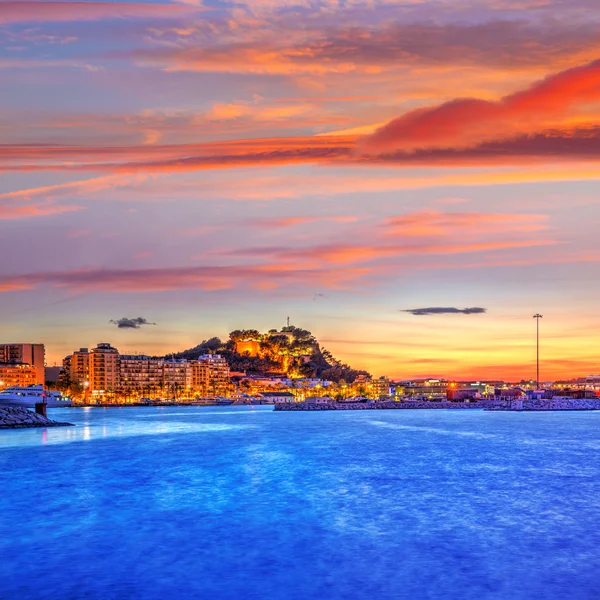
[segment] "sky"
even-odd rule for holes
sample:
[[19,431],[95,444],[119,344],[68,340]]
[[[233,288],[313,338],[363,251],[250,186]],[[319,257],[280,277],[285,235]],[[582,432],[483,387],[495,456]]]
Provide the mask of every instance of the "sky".
[[[241,327],[265,330],[291,324],[308,329],[337,357],[376,376],[517,379],[535,378],[535,313],[541,313],[541,378],[548,381],[600,372],[600,168],[600,14],[595,0],[158,0],[151,2],[0,2],[0,342],[45,342],[50,366],[74,350],[109,341],[123,353],[161,354],[181,350]],[[139,318],[138,327],[118,327],[122,318]]]

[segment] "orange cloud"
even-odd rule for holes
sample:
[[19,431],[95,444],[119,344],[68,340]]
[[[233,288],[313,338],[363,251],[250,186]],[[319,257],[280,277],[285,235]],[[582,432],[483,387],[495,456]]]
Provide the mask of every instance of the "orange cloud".
[[0,147],[0,168],[17,171],[54,170],[72,171],[91,170],[116,174],[171,173],[256,166],[305,164],[381,166],[469,166],[532,165],[573,161],[592,164],[600,160],[600,124],[572,127],[573,113],[591,102],[600,102],[600,60],[550,77],[526,90],[506,97],[498,102],[472,99],[454,101],[435,107],[412,111],[388,124],[371,136],[313,136],[239,139],[195,144],[144,144],[124,146],[54,146],[9,144]]
[[[321,79],[325,75],[344,78],[349,74],[376,75],[398,72],[402,69],[434,69],[465,66],[510,69],[530,69],[541,66],[559,68],[573,64],[570,60],[589,61],[598,54],[598,27],[592,20],[585,24],[561,23],[556,19],[540,24],[529,23],[525,20],[490,18],[487,22],[462,25],[447,23],[425,25],[406,21],[405,15],[394,13],[392,5],[387,7],[385,20],[378,22],[376,10],[362,15],[358,6],[330,7],[337,15],[335,26],[317,10],[300,30],[297,26],[297,12],[277,11],[281,3],[274,3],[269,11],[251,19],[238,10],[235,19],[214,23],[212,29],[200,24],[187,31],[185,38],[175,35],[157,37],[161,41],[175,42],[159,48],[141,48],[116,54],[120,57],[132,59],[138,64],[170,71],[191,71],[278,75]],[[310,10],[307,2],[303,10]]]
[[546,222],[548,218],[546,215],[518,214],[476,213],[442,213],[435,211],[422,211],[406,215],[388,218],[384,224],[388,236],[410,237],[433,236],[443,236],[460,234],[462,236],[473,234],[477,235],[512,231],[537,232],[548,228]]
[[339,223],[349,223],[357,221],[358,217],[347,215],[343,215],[341,216],[319,217],[287,217],[276,219],[255,219],[249,222],[251,226],[262,228],[271,229],[284,228],[307,223],[312,223],[322,221],[327,221]]
[[0,220],[14,220],[35,217],[55,215],[81,210],[85,207],[79,206],[54,205],[50,203],[37,203],[39,204],[19,205],[0,205]]
[[251,225],[255,227],[270,229],[283,228],[294,226],[300,224],[308,223],[316,221],[317,217],[283,217],[285,218],[273,219],[256,219],[250,222]]
[[459,244],[401,245],[367,246],[337,245],[331,245],[302,250],[288,250],[276,254],[283,259],[295,258],[300,259],[312,259],[334,264],[363,263],[382,258],[434,254],[442,255],[455,254],[465,254],[508,249],[554,245],[556,242],[548,240],[507,241],[498,242],[486,242]]
[[72,182],[13,191],[0,194],[0,200],[9,201],[21,201],[31,200],[35,198],[46,198],[60,196],[67,196],[87,194],[114,188],[145,180],[146,176],[142,175],[133,178],[121,175],[113,175]]
[[437,106],[414,110],[392,121],[362,141],[361,150],[368,154],[379,155],[396,151],[411,152],[418,150],[445,148],[457,149],[476,146],[486,142],[509,138],[526,133],[534,133],[559,125],[573,107],[600,101],[600,60],[568,70],[549,77],[525,90],[506,96],[497,102],[474,99],[457,99]]
[[48,272],[14,276],[0,276],[0,291],[4,292],[30,289],[43,285],[73,289],[83,292],[101,291],[106,292],[151,292],[193,289],[212,291],[227,289],[259,286],[262,290],[274,288],[265,285],[265,281],[301,290],[308,286],[316,285],[333,288],[342,287],[348,282],[365,275],[369,272],[366,268],[349,268],[335,269],[313,268],[290,270],[274,265],[260,265],[256,266],[240,265],[238,266],[207,266],[172,268],[136,269],[83,269],[68,271]]

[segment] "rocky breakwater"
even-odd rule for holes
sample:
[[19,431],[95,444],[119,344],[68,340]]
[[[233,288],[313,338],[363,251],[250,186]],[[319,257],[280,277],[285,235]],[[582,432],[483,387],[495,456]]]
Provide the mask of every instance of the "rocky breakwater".
[[0,407],[0,429],[32,428],[47,427],[72,426],[72,423],[61,422],[57,422],[24,408],[18,407]]
[[489,410],[510,411],[571,411],[594,410],[600,410],[600,398],[577,399],[565,398],[552,398],[554,399],[516,400],[508,402],[505,401],[489,408]]
[[276,403],[274,411],[308,411],[331,410],[365,410],[388,409],[403,409],[407,410],[414,409],[479,409],[492,408],[499,403],[494,400],[481,400],[476,402],[451,402],[447,401],[437,402],[400,402],[390,401],[367,403],[346,403],[342,402],[320,403],[309,403],[305,402],[293,403]]

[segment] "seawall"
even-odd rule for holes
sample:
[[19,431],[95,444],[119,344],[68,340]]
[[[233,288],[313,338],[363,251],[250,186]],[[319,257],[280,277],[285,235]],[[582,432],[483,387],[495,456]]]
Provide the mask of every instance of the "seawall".
[[399,402],[391,401],[368,403],[326,403],[321,404],[301,402],[302,403],[279,403],[275,404],[274,411],[307,411],[330,410],[367,410],[390,409],[482,409],[495,407],[500,402],[495,400],[481,400],[474,402],[451,402],[447,401],[437,402]]
[[0,429],[34,428],[45,427],[72,426],[70,423],[57,422],[24,408],[18,407],[0,407]]
[[507,403],[506,401],[494,406],[490,407],[489,410],[504,411],[571,411],[600,410],[600,398],[596,399],[563,399],[557,400],[553,399],[519,400],[514,400]]

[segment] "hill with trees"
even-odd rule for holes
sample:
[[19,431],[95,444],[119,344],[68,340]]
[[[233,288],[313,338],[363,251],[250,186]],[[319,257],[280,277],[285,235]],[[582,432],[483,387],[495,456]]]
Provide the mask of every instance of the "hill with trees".
[[258,375],[278,375],[296,378],[302,377],[319,378],[336,382],[352,383],[359,375],[370,376],[368,372],[354,369],[334,357],[329,351],[322,347],[310,331],[288,325],[280,330],[273,329],[264,334],[254,329],[232,331],[225,342],[216,337],[205,340],[195,347],[169,356],[176,358],[196,359],[201,355],[210,353],[222,355],[227,361],[232,371]]

